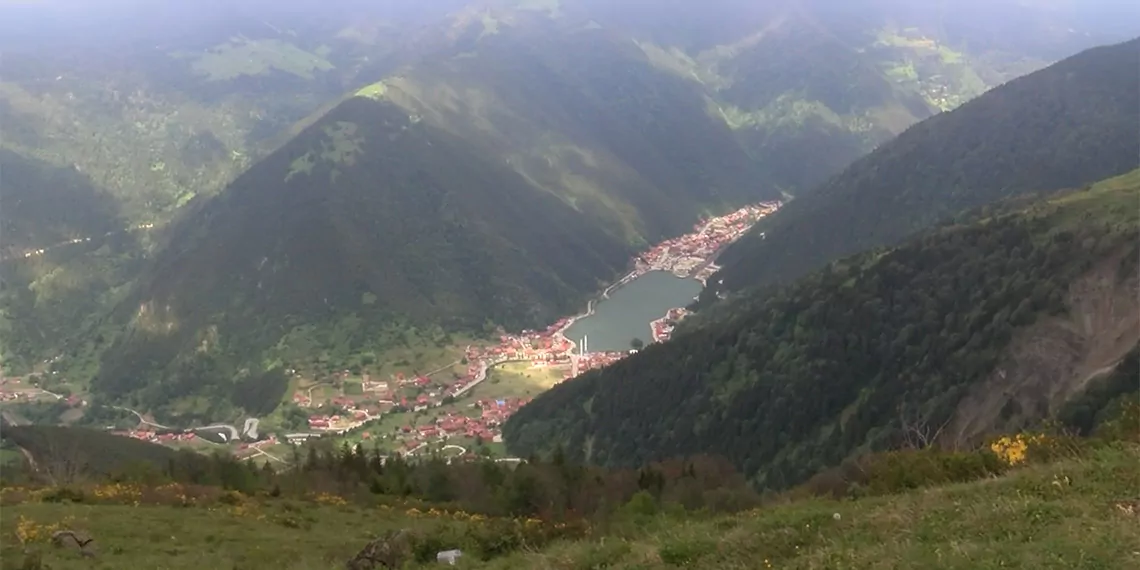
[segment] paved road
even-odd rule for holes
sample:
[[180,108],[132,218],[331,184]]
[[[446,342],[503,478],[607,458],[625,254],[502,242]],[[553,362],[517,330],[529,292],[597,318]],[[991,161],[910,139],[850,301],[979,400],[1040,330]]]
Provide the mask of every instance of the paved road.
[[[85,237],[81,238],[76,238],[34,250],[17,253],[4,254],[0,254],[0,261],[6,261],[14,259],[25,259],[33,257],[37,257],[47,253],[52,250],[66,246],[75,244],[91,242],[94,237]],[[114,235],[133,231],[154,229],[155,224],[150,223],[146,224],[139,224],[122,230],[107,232],[101,237],[110,237]]]
[[112,406],[112,408],[120,410],[127,411],[135,415],[138,419],[141,424],[148,425],[162,429],[176,429],[170,427],[159,424],[146,420],[142,414],[134,410],[124,407],[116,406]]
[[257,428],[258,430],[259,420],[256,418],[249,418],[245,420],[242,430],[242,433],[251,439],[256,440],[258,436]]
[[472,389],[487,378],[487,374],[489,367],[486,362],[481,362],[481,367],[472,383],[465,386],[453,394],[453,397],[458,398]]
[[227,442],[239,440],[240,436],[239,432],[236,427],[228,424],[216,424],[214,425],[206,426],[198,428],[194,428],[194,431],[213,430],[225,430],[229,433]]

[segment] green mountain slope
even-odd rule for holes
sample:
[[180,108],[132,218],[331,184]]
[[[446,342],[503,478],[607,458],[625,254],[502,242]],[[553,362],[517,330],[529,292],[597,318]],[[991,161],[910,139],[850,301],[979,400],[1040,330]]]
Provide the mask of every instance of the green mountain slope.
[[[96,4],[46,0],[33,3],[0,3],[0,50],[5,54],[0,83],[0,246],[1,310],[7,316],[0,328],[0,359],[6,372],[21,374],[37,362],[63,356],[74,359],[93,336],[88,325],[103,318],[138,274],[141,260],[152,253],[151,238],[185,205],[214,194],[245,169],[296,133],[296,124],[328,110],[349,90],[411,58],[420,27],[441,17],[462,2],[440,2],[412,12],[390,2],[340,2],[336,12],[309,0],[282,5],[274,2],[147,2],[120,0]],[[58,247],[28,262],[10,261],[29,252],[78,239],[94,241]],[[103,248],[107,232],[117,233],[109,251]]]
[[1134,37],[1140,30],[1127,23],[1140,19],[1140,8],[1123,5],[1083,5],[1072,2],[1027,3],[1022,2],[863,0],[848,3],[825,0],[782,0],[760,3],[737,0],[718,0],[696,4],[682,1],[617,3],[584,0],[593,19],[634,37],[658,65],[707,88],[713,110],[732,126],[766,172],[766,182],[796,194],[811,189],[855,159],[937,111],[952,109],[990,88],[1084,49]]
[[75,167],[91,178],[93,185],[114,197],[130,220],[140,221],[161,219],[197,194],[211,195],[283,140],[291,126],[325,106],[368,77],[388,72],[404,58],[402,44],[413,41],[416,27],[436,20],[459,2],[443,2],[410,17],[352,0],[336,12],[317,8],[321,4],[308,0],[286,7],[260,0],[249,2],[170,2],[159,5],[133,0],[115,0],[96,7],[50,0],[23,6],[0,6],[0,48],[5,50],[4,76],[0,81],[0,119],[6,127],[2,147],[62,167]]
[[89,331],[98,323],[106,308],[122,300],[130,282],[143,266],[142,252],[147,248],[146,232],[131,229],[113,198],[98,190],[87,177],[73,168],[58,167],[0,148],[0,244],[0,363],[7,373],[19,373],[30,368],[36,360],[53,358],[65,349],[101,345],[98,335],[75,339],[69,347],[60,331]]
[[780,488],[797,482],[859,450],[894,447],[912,428],[950,444],[969,444],[996,430],[1017,429],[1051,415],[1105,369],[1109,369],[1140,341],[1137,270],[1140,170],[1125,177],[1018,209],[978,212],[970,223],[949,224],[888,249],[868,252],[832,264],[788,286],[760,291],[731,301],[703,325],[615,364],[555,387],[512,416],[504,430],[510,449],[521,455],[562,443],[569,451],[604,465],[633,465],[655,458],[704,452],[726,455],[761,487]]
[[[1007,1],[957,11],[899,1],[867,0],[837,6],[818,1],[621,2],[590,0],[446,0],[420,4],[397,0],[339,0],[334,10],[323,2],[117,0],[91,5],[64,0],[0,3],[0,49],[5,57],[0,80],[0,146],[46,171],[69,170],[84,176],[129,239],[108,253],[94,245],[63,248],[35,262],[0,270],[7,280],[0,304],[15,323],[0,330],[0,357],[7,373],[26,373],[33,364],[63,356],[78,379],[87,379],[102,345],[97,324],[138,280],[141,262],[154,256],[156,243],[178,242],[165,228],[172,218],[190,214],[237,177],[357,92],[388,101],[500,161],[537,188],[596,221],[606,234],[634,246],[674,233],[702,209],[806,189],[915,121],[1119,30],[1074,15],[1114,13],[1106,8],[1062,10]],[[61,200],[4,230],[2,245],[16,255],[48,245],[34,233],[60,219],[92,217],[84,202]],[[42,175],[17,192],[54,196]],[[92,237],[74,229],[65,240]]]
[[[693,87],[645,64],[641,53],[601,34],[585,39],[573,33],[546,39],[505,22],[501,31],[478,40],[478,49],[436,57],[362,90],[236,180],[224,193],[184,219],[112,322],[133,322],[108,353],[93,387],[104,396],[135,399],[144,408],[202,418],[273,409],[285,387],[280,368],[331,373],[357,354],[383,359],[388,350],[424,342],[447,343],[451,333],[483,333],[492,325],[516,329],[538,326],[579,309],[587,297],[622,272],[631,254],[645,245],[685,231],[700,213],[771,196],[755,187],[753,166],[726,127],[701,111]],[[587,41],[591,50],[569,51],[573,44]]]
[[1140,122],[1140,93],[1134,87],[1140,80],[1140,39],[1121,44],[1092,49],[997,88],[957,109],[922,122],[854,164],[816,190],[794,201],[727,251],[721,259],[724,269],[713,278],[729,290],[793,279],[836,258],[876,246],[895,243],[911,233],[960,211],[1024,192],[1076,187],[1135,168],[1140,140],[1134,125]]

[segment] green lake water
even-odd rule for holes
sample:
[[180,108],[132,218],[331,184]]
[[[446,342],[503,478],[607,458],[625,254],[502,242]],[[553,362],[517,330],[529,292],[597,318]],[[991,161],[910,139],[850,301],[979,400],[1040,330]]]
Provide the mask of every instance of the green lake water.
[[668,272],[652,271],[611,293],[610,297],[597,303],[593,315],[579,320],[565,332],[566,337],[580,345],[583,336],[588,335],[590,352],[630,350],[631,339],[638,338],[647,344],[651,342],[650,322],[663,316],[671,308],[687,306],[701,290],[701,284],[693,279],[681,279]]

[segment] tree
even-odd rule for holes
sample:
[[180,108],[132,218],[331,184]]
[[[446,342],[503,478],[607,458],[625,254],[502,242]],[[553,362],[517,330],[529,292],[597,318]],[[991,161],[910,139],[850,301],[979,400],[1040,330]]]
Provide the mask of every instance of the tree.
[[634,337],[630,342],[631,348],[635,350],[639,350],[643,348],[646,343],[639,338]]

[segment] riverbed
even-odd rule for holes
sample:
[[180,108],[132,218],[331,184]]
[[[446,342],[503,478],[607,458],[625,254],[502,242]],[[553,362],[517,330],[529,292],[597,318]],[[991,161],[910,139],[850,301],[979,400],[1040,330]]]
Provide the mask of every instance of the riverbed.
[[565,336],[579,345],[580,351],[582,337],[588,335],[589,352],[630,350],[631,339],[637,338],[648,344],[652,341],[649,323],[664,316],[669,309],[689,305],[702,288],[700,283],[693,279],[683,279],[664,271],[652,271],[613,291],[608,299],[603,299],[595,304],[593,315],[580,319],[565,332]]

